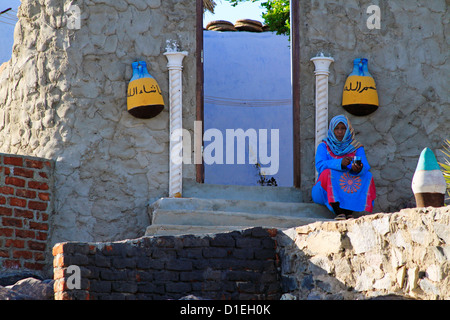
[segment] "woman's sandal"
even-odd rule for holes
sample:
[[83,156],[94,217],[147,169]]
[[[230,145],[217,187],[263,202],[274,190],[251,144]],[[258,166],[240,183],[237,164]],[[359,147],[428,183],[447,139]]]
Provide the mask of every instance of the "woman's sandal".
[[345,214],[340,214],[336,216],[335,219],[336,220],[345,220],[347,219]]
[[353,219],[354,218],[352,214],[348,214],[347,216],[346,214],[346,219]]

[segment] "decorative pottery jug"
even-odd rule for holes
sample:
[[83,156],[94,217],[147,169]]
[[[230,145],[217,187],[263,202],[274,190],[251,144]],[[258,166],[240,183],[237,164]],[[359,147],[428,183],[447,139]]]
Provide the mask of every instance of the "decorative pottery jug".
[[157,82],[148,72],[145,61],[132,62],[133,74],[128,86],[127,95],[127,109],[129,113],[138,118],[146,119],[154,117],[160,113],[164,108],[164,103],[160,88]]
[[412,188],[416,201],[416,207],[426,207],[430,206],[435,207],[441,207],[445,205],[445,200],[446,184],[444,176],[440,169],[438,162],[432,150],[426,147],[421,153],[419,159],[412,181]]
[[353,71],[348,77],[345,83],[343,92],[342,103],[343,108],[350,113],[357,116],[362,116],[367,115],[377,110],[379,104],[377,91],[375,82],[368,70],[367,59],[363,58],[356,58],[353,63]]

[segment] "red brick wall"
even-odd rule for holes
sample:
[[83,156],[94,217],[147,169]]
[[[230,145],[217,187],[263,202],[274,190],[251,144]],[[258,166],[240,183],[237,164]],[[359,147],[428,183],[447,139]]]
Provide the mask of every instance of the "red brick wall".
[[52,182],[53,162],[45,159],[23,156],[0,154],[0,271],[13,269],[20,270],[30,270],[42,272],[46,272],[51,256],[47,251],[50,227],[49,221],[52,210]]

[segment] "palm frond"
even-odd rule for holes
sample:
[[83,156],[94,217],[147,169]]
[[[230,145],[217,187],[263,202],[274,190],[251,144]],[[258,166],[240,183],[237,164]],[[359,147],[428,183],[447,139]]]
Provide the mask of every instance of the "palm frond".
[[216,2],[213,0],[203,0],[204,11],[207,11],[205,10],[212,12],[210,13],[214,13],[214,9],[216,5]]
[[450,140],[446,140],[445,142],[446,146],[444,146],[444,150],[446,151],[441,151],[445,154],[444,155],[448,157],[450,161]]
[[444,150],[446,151],[441,151],[447,158],[446,160],[445,158],[445,163],[440,163],[439,161],[439,165],[442,167],[442,171],[447,185],[447,190],[450,197],[450,140],[447,139],[445,142],[446,146],[444,146]]

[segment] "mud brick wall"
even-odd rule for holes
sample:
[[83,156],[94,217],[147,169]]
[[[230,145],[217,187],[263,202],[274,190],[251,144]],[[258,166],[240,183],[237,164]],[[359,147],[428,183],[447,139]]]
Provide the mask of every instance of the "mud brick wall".
[[52,208],[52,182],[53,162],[48,160],[39,158],[4,154],[0,154],[0,273],[15,270],[31,270],[41,273],[49,272],[48,266],[51,256],[47,251],[50,228],[49,224]]
[[[115,299],[178,299],[189,294],[208,299],[279,299],[281,295],[276,252],[276,241],[271,237],[277,234],[276,230],[252,228],[246,230],[220,234],[196,236],[191,235],[177,236],[146,237],[118,242],[108,243],[90,243],[72,242],[58,243],[53,248],[54,262],[55,300],[77,300],[90,299],[94,300]],[[75,272],[66,269],[72,265],[79,267],[79,288],[73,288]]]

